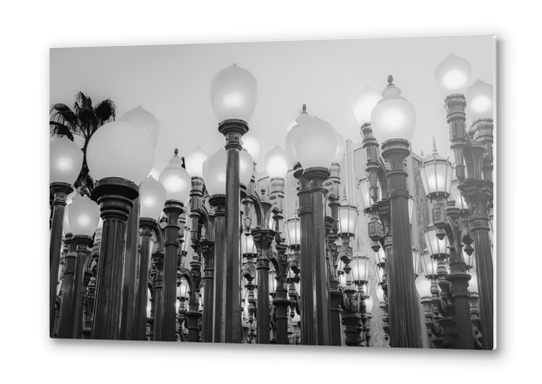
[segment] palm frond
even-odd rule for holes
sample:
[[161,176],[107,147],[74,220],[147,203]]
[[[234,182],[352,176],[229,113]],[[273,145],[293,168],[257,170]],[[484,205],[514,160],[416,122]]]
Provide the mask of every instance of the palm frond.
[[116,114],[116,107],[113,101],[109,99],[106,99],[98,104],[94,109],[94,112],[99,124],[102,125],[108,122],[115,120]]
[[72,131],[70,127],[64,124],[53,121],[50,121],[50,135],[53,137],[66,137],[72,141],[74,140],[74,137]]

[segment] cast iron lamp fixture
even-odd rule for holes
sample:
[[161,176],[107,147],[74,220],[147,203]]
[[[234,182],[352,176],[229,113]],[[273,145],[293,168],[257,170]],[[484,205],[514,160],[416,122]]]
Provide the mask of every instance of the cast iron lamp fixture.
[[[458,188],[467,202],[470,213],[470,228],[473,237],[476,256],[476,271],[478,275],[481,327],[484,349],[493,350],[493,263],[491,251],[489,210],[493,207],[493,183],[492,179],[493,163],[493,87],[480,81],[475,82],[470,88],[470,65],[466,60],[451,56],[436,68],[437,84],[446,84],[439,87],[445,98],[446,119],[449,125],[450,139],[455,161],[455,175],[458,181]],[[473,122],[470,127],[466,129],[466,116]]]

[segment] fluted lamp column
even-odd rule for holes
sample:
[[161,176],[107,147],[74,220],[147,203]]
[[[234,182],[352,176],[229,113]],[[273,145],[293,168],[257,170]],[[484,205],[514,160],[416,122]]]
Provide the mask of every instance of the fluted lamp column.
[[151,170],[153,161],[153,148],[146,133],[131,123],[118,121],[106,124],[93,134],[87,148],[87,159],[90,172],[97,181],[92,197],[100,206],[100,213],[103,220],[102,241],[98,266],[95,310],[92,331],[92,339],[118,339],[121,319],[122,299],[122,275],[126,246],[125,242],[127,218],[134,201],[139,195],[137,185],[142,182]]
[[83,153],[79,147],[72,141],[65,137],[63,137],[50,143],[50,190],[53,196],[52,219],[50,227],[50,274],[49,278],[50,290],[49,300],[50,324],[50,337],[53,337],[53,329],[55,321],[55,308],[58,276],[62,238],[62,232],[67,197],[73,190],[73,186],[81,170],[83,159]]
[[176,315],[175,307],[176,299],[177,274],[179,239],[179,234],[182,230],[179,219],[184,211],[184,202],[188,199],[191,186],[191,179],[189,174],[182,166],[182,161],[178,156],[178,150],[175,148],[174,155],[168,165],[159,176],[159,181],[164,187],[166,191],[166,201],[163,210],[167,217],[167,224],[165,228],[165,238],[163,284],[163,302],[162,319],[156,319],[162,322],[161,333],[156,335],[156,340],[167,341],[175,341]]
[[405,170],[404,161],[409,154],[410,140],[414,132],[416,116],[414,108],[404,97],[400,96],[401,90],[393,84],[393,78],[389,76],[388,85],[382,93],[383,98],[379,101],[371,113],[371,126],[376,139],[381,143],[382,155],[389,163],[390,169],[387,175],[391,216],[392,250],[391,257],[387,258],[388,280],[388,294],[391,342],[392,347],[422,347],[421,331],[412,258],[412,250],[408,206],[407,174]]
[[235,64],[218,72],[211,82],[211,94],[212,106],[219,124],[218,129],[225,137],[227,154],[226,167],[226,231],[225,242],[226,260],[226,295],[225,342],[240,343],[242,334],[241,315],[241,271],[239,234],[240,230],[240,152],[242,148],[241,139],[244,134],[248,132],[248,122],[255,108],[257,89],[257,82],[253,75],[245,69]]

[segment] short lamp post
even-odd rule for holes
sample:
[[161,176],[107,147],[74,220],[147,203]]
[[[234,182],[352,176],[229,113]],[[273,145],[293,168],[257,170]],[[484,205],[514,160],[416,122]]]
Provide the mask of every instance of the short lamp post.
[[140,265],[136,272],[137,276],[138,298],[137,310],[135,318],[135,330],[134,334],[136,340],[146,340],[147,316],[146,310],[148,299],[148,278],[150,267],[152,248],[152,239],[153,233],[157,242],[160,244],[158,248],[163,249],[161,234],[157,221],[162,212],[166,199],[167,194],[166,190],[160,182],[149,176],[141,183],[139,188],[140,198],[140,216],[139,220],[140,236]]
[[96,131],[88,143],[87,152],[87,159],[90,172],[97,181],[91,197],[100,205],[100,214],[103,221],[102,240],[97,275],[96,299],[91,338],[97,339],[118,339],[122,306],[122,275],[126,245],[124,241],[126,234],[126,224],[133,200],[139,196],[137,185],[145,179],[151,170],[153,161],[153,150],[147,135],[140,129],[130,123],[118,121],[106,124]]
[[[478,80],[469,87],[471,79],[471,65],[464,59],[451,55],[438,66],[435,71],[437,84],[445,99],[446,118],[449,125],[450,139],[455,161],[455,174],[459,183],[458,187],[467,202],[471,213],[470,222],[470,229],[473,235],[476,258],[476,271],[478,275],[480,311],[484,349],[493,350],[493,263],[491,250],[489,210],[493,207],[493,183],[492,179],[493,163],[493,86]],[[466,130],[466,117],[470,118],[472,125]]]
[[75,252],[69,252],[65,257],[65,272],[63,282],[63,291],[60,310],[58,333],[58,338],[80,338],[83,336],[77,334],[79,330],[82,331],[83,311],[82,305],[84,268],[88,254],[88,250],[92,245],[92,238],[99,222],[99,208],[97,204],[86,196],[75,198],[68,210],[68,218],[72,232],[75,234],[72,241],[75,246]]
[[52,217],[50,239],[50,274],[49,278],[50,288],[49,302],[50,322],[50,337],[53,337],[53,331],[55,320],[55,308],[59,267],[62,238],[62,232],[67,197],[73,190],[72,186],[75,182],[81,170],[83,159],[83,153],[77,145],[65,137],[63,137],[50,143],[50,190],[53,196]]
[[167,166],[162,172],[159,177],[159,181],[164,187],[166,191],[166,201],[163,210],[167,217],[167,223],[165,230],[164,262],[163,283],[163,303],[162,318],[155,321],[161,321],[160,333],[156,335],[156,340],[167,341],[175,341],[175,322],[176,316],[175,311],[178,257],[179,249],[179,235],[182,230],[179,220],[184,211],[184,202],[188,199],[191,186],[191,179],[189,174],[182,166],[182,161],[178,156],[178,150],[175,148],[174,155]]

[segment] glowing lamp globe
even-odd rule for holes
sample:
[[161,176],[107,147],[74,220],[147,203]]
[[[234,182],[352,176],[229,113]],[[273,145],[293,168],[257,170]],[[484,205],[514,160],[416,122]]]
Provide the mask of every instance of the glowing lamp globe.
[[198,145],[185,155],[185,164],[187,172],[189,173],[191,177],[196,177],[203,178],[203,164],[207,158],[208,154],[202,149]]
[[493,86],[482,81],[478,80],[467,90],[467,92],[465,96],[467,104],[465,111],[468,118],[474,122],[480,119],[487,118],[493,118]]
[[385,302],[384,293],[383,289],[382,289],[381,285],[379,285],[375,287],[375,292],[377,297],[380,303]]
[[241,139],[242,143],[242,147],[248,151],[252,158],[254,163],[257,163],[261,151],[260,136],[257,132],[253,130],[249,130],[245,135],[243,135]]
[[239,152],[239,178],[240,184],[247,186],[250,182],[253,174],[254,168],[254,162],[252,157],[247,150],[244,149]]
[[421,179],[427,196],[440,195],[449,196],[451,188],[451,184],[453,172],[453,166],[449,161],[443,158],[435,151],[434,151],[430,158],[424,161],[421,171]]
[[423,275],[424,275],[429,278],[438,276],[438,262],[428,250],[426,250],[420,257],[421,265],[422,263]]
[[372,312],[373,304],[373,298],[370,296],[366,298],[366,303],[365,301],[366,309],[366,313],[370,313],[369,314]]
[[257,93],[257,81],[249,71],[234,64],[233,65],[218,72],[213,79],[211,85],[211,97],[212,105],[216,118],[220,122],[230,119],[240,119],[248,122],[255,109]]
[[97,229],[100,217],[100,209],[97,203],[92,200],[87,196],[78,197],[74,197],[73,201],[68,210],[68,219],[71,230],[74,235],[79,235],[92,236]]
[[140,217],[145,218],[150,218],[156,220],[158,219],[163,210],[167,195],[167,191],[162,184],[151,176],[148,176],[141,184],[139,188],[140,198]]
[[350,205],[347,199],[342,199],[340,204],[338,213],[339,217],[339,228],[338,233],[343,234],[354,235],[355,231],[355,227],[357,218],[357,207]]
[[432,297],[431,288],[431,281],[425,277],[426,276],[422,274],[417,278],[415,283],[416,285],[417,290],[421,298],[428,298]]
[[63,233],[65,234],[72,233],[71,226],[70,228],[68,216],[69,208],[70,205],[67,205],[65,211],[64,210],[63,227]]
[[148,137],[154,150],[158,141],[159,134],[160,130],[160,125],[158,121],[155,116],[140,106],[128,111],[119,119],[116,121],[124,121],[132,124],[143,130]]
[[302,124],[306,122],[311,120],[311,117],[304,111],[296,118],[296,123],[288,132],[285,139],[286,151],[290,164],[295,164],[299,162],[298,157],[296,152],[295,143],[295,139],[297,135]]
[[379,92],[372,88],[367,85],[362,91],[355,96],[352,103],[354,114],[360,126],[366,123],[370,122],[371,117],[371,113],[373,109],[382,98],[382,96]]
[[314,116],[310,121],[305,122],[300,128],[295,138],[295,148],[298,159],[302,167],[306,170],[312,168],[329,168],[334,160],[337,149],[337,134],[334,128],[328,123]]
[[188,199],[191,187],[191,179],[189,174],[182,166],[182,160],[178,157],[177,150],[175,150],[175,154],[170,160],[168,165],[161,173],[159,177],[159,182],[163,185],[167,192],[166,197],[167,200],[175,200],[184,203]]
[[358,183],[358,185],[361,195],[361,199],[363,206],[363,210],[365,210],[371,207],[372,205],[372,200],[370,194],[370,190],[369,179],[365,178]]
[[287,244],[291,247],[299,246],[300,244],[301,231],[300,228],[300,220],[297,216],[292,219],[287,220],[285,224],[286,228],[286,238]]
[[452,54],[438,65],[435,71],[435,76],[438,87],[443,96],[447,96],[453,94],[464,94],[469,86],[470,85],[471,71],[471,66],[468,61],[453,54]]
[[80,173],[83,161],[83,153],[77,144],[65,137],[50,142],[50,182],[61,182],[73,185]]
[[184,277],[180,280],[180,284],[177,288],[177,297],[180,298],[186,298],[188,295],[189,290],[189,286],[187,281]]
[[368,260],[367,256],[362,256],[356,253],[350,263],[351,271],[352,278],[355,284],[365,284],[368,280]]
[[243,255],[249,254],[252,255],[257,254],[257,249],[252,236],[251,234],[245,234],[241,235],[241,251]]
[[471,294],[474,293],[479,293],[478,281],[476,271],[472,269],[467,272],[469,273],[471,277],[468,283],[468,289]]
[[340,164],[342,160],[345,150],[346,145],[345,143],[345,139],[339,134],[337,134],[337,147],[335,155],[333,162],[334,163]]
[[205,185],[210,196],[222,194],[226,194],[226,167],[227,155],[224,148],[220,148],[218,151],[208,156],[208,157],[203,164],[202,172]]
[[429,251],[429,255],[448,255],[449,253],[448,247],[449,247],[448,237],[444,236],[442,240],[439,239],[437,235],[437,228],[432,224],[427,227],[427,229],[425,234],[426,242]]
[[153,148],[148,136],[139,128],[130,123],[121,121],[115,121],[104,125],[93,134],[89,142],[87,149],[87,162],[91,175],[97,180],[110,177],[117,177],[129,180],[139,185],[147,176],[151,171],[153,163]]
[[416,120],[416,114],[413,106],[408,100],[401,96],[401,90],[392,83],[393,79],[390,75],[388,86],[383,90],[382,94],[383,98],[379,101],[372,111],[371,116],[371,124],[374,135],[378,142],[382,143],[391,139],[403,139],[409,141],[411,140],[415,130]]
[[265,157],[266,165],[266,171],[271,179],[276,178],[280,178],[284,179],[289,169],[289,165],[287,153],[283,149],[276,145]]

